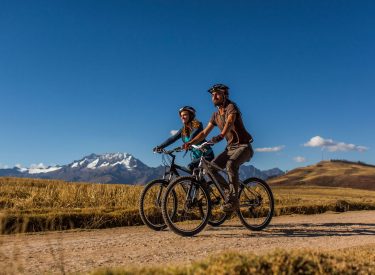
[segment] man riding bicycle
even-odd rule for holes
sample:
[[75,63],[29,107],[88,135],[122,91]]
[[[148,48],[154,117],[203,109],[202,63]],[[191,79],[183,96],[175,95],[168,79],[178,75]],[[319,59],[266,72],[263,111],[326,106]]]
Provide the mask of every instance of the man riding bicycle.
[[[214,112],[206,128],[194,138],[184,144],[184,149],[188,149],[193,144],[199,143],[206,138],[211,131],[216,126],[220,129],[221,133],[211,139],[211,142],[215,143],[219,142],[225,138],[227,141],[226,149],[212,161],[218,166],[227,170],[229,183],[229,189],[226,185],[227,202],[223,205],[223,210],[227,212],[236,211],[239,207],[238,196],[239,182],[238,184],[239,174],[239,169],[240,165],[250,160],[253,155],[253,150],[251,144],[253,140],[252,136],[246,130],[243,123],[241,113],[236,104],[229,99],[229,89],[226,85],[220,84],[214,84],[208,91],[212,97],[212,101],[217,108],[217,112]],[[218,178],[223,185],[225,184],[225,180],[217,171],[213,170],[215,177]]]
[[[152,150],[158,151],[170,145],[175,142],[180,138],[182,139],[183,143],[187,143],[194,138],[203,130],[203,126],[201,122],[196,119],[196,111],[193,107],[189,106],[185,106],[179,109],[179,115],[184,126],[176,133],[161,144],[157,146]],[[203,153],[204,158],[210,161],[214,159],[214,154],[212,149],[209,146],[205,152],[205,153],[195,149],[192,149],[192,160],[188,167],[192,173],[195,167],[196,169],[199,164],[199,160]],[[205,141],[206,140],[202,140],[201,143]]]

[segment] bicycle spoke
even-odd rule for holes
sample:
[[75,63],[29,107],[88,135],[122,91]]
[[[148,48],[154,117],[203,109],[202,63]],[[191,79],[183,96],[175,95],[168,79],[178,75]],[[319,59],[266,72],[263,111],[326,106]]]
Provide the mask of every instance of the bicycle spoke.
[[140,215],[145,225],[154,230],[160,230],[166,227],[165,223],[162,217],[161,200],[166,189],[167,182],[162,180],[156,180],[147,184],[142,192],[140,199],[139,205],[140,211]]
[[[183,236],[194,235],[204,228],[208,218],[210,209],[208,196],[201,186],[195,183],[192,177],[182,177],[177,179],[169,185],[168,189],[165,194],[163,202],[163,217],[170,228],[175,232]],[[169,214],[172,200],[171,195],[173,191],[176,195],[176,203],[175,205],[176,209],[175,214],[173,217]]]
[[240,207],[239,214],[241,221],[244,225],[252,230],[260,230],[267,226],[272,218],[274,207],[273,195],[271,190],[265,182],[259,179],[252,179],[254,180],[244,184],[241,190],[239,199],[240,203]]

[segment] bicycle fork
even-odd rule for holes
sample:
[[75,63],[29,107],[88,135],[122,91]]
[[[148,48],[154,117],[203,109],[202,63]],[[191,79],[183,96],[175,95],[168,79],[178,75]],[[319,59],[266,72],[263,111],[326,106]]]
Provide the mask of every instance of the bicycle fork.
[[157,207],[161,207],[161,199],[163,188],[164,188],[163,185],[160,185],[160,188],[158,193],[156,199],[155,203]]
[[192,205],[196,196],[197,190],[197,186],[196,188],[195,184],[191,184],[188,189],[188,190],[186,194],[185,205],[185,210],[189,209]]

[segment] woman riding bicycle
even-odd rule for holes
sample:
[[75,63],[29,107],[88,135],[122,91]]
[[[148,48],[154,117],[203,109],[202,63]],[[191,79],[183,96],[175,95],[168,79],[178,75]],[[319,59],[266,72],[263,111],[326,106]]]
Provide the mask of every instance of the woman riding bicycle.
[[[157,231],[162,230],[167,227],[162,217],[162,211],[161,206],[163,195],[167,187],[175,178],[180,176],[180,173],[192,173],[194,169],[198,167],[201,156],[210,161],[215,157],[211,148],[204,153],[198,150],[192,150],[192,161],[189,165],[189,170],[175,163],[175,157],[174,152],[182,151],[182,148],[178,147],[170,151],[162,150],[166,147],[177,141],[180,137],[184,144],[189,141],[202,131],[203,129],[202,123],[195,119],[195,109],[189,106],[185,106],[179,110],[179,115],[184,126],[175,134],[158,146],[156,146],[153,150],[157,152],[162,153],[170,157],[170,163],[164,163],[168,168],[162,178],[156,179],[146,184],[141,194],[139,202],[139,209],[141,218],[145,225],[152,229]],[[215,215],[207,222],[213,226],[218,226],[224,222],[227,217],[226,215]],[[177,197],[175,197],[175,203],[177,203]],[[216,195],[213,192],[209,194]]]
[[[203,129],[202,123],[195,119],[196,113],[195,108],[188,106],[183,106],[179,111],[179,115],[184,126],[175,134],[169,138],[161,144],[153,149],[154,151],[158,151],[172,144],[181,138],[184,144],[188,142],[198,135]],[[213,151],[211,147],[207,147],[207,151],[203,153],[201,151],[194,149],[190,149],[192,152],[192,162],[188,166],[191,171],[198,167],[200,157],[203,155],[206,159],[210,161],[214,159],[214,155]],[[207,140],[202,140],[199,144],[204,142]]]

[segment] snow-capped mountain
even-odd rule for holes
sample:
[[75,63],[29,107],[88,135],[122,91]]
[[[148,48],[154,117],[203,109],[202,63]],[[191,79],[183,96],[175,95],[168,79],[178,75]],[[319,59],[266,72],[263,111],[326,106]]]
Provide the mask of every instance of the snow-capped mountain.
[[122,166],[130,171],[135,169],[139,166],[147,166],[135,158],[131,154],[125,153],[110,153],[108,154],[99,155],[93,154],[87,156],[80,160],[76,161],[69,165],[71,169],[72,168],[78,168],[82,169],[84,168],[93,169],[113,167],[118,166]]
[[[69,181],[94,182],[109,183],[142,184],[154,179],[159,178],[164,174],[164,167],[160,166],[155,168],[148,166],[130,154],[126,153],[108,153],[106,154],[91,154],[66,165],[46,167],[42,165],[38,165],[28,168],[15,167],[11,169],[0,169],[0,176],[33,177],[37,178],[58,179]],[[281,170],[277,168],[265,171],[260,170],[251,165],[247,166],[241,166],[240,171],[240,176],[242,179],[254,176],[266,179],[271,176],[283,174]]]
[[80,181],[89,182],[112,183],[141,184],[159,177],[163,174],[164,168],[162,167],[149,167],[130,154],[126,153],[109,153],[105,154],[91,154],[66,165],[46,167],[42,165],[38,165],[28,168],[15,167],[11,169],[0,169],[0,176],[33,177],[37,178],[58,179],[69,181]]

